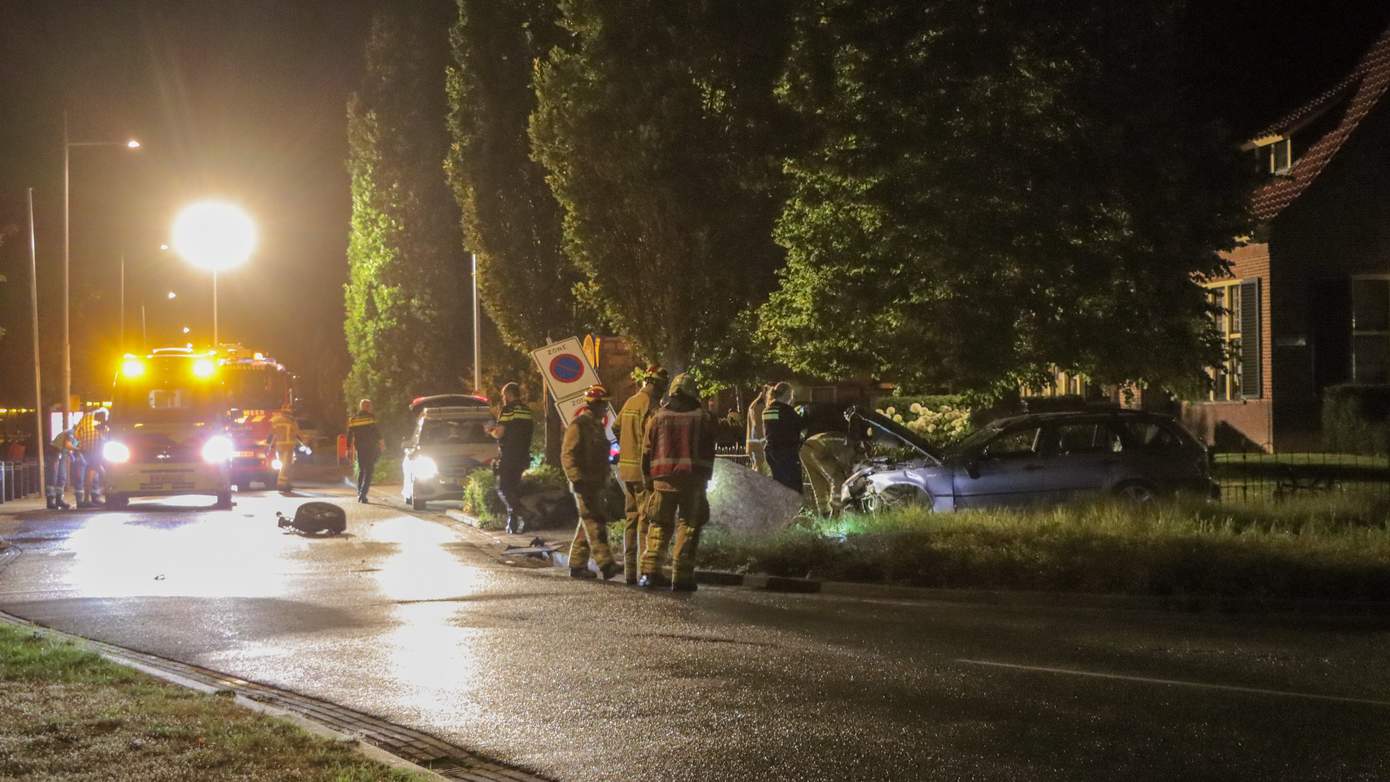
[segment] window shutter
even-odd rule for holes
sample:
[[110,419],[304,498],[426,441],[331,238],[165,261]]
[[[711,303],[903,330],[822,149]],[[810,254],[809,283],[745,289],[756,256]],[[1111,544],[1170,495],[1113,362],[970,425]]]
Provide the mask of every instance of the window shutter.
[[1242,397],[1250,399],[1262,397],[1262,382],[1260,314],[1260,300],[1259,279],[1244,280],[1240,285],[1241,309],[1241,337]]

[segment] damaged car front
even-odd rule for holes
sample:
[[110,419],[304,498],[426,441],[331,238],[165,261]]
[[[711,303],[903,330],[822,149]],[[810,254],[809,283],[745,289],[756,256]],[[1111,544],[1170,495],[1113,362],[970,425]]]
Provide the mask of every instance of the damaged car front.
[[922,437],[877,411],[850,408],[845,414],[852,434],[859,442],[863,456],[841,488],[841,498],[845,507],[875,513],[902,506],[920,504],[938,511],[953,510],[952,471],[944,465],[942,454]]

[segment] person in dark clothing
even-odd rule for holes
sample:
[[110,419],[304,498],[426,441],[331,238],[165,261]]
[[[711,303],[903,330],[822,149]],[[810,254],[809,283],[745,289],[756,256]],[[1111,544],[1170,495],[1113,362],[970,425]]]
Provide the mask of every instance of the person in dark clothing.
[[364,399],[359,402],[359,411],[349,418],[348,431],[348,447],[356,453],[358,468],[357,483],[358,501],[364,504],[368,502],[368,492],[371,486],[372,476],[376,463],[384,449],[384,442],[373,414],[372,400]]
[[774,480],[800,493],[802,489],[802,472],[800,458],[801,434],[804,427],[802,418],[791,405],[793,394],[790,384],[780,381],[768,391],[768,402],[763,413],[764,433],[766,440],[766,455]]
[[532,411],[521,401],[520,386],[514,382],[509,382],[501,388],[502,406],[495,425],[489,428],[489,434],[498,441],[498,455],[494,468],[497,478],[496,491],[506,509],[506,533],[519,534],[525,531],[525,520],[519,515],[520,503],[519,490],[523,473],[529,467],[531,455],[530,450],[534,426]]

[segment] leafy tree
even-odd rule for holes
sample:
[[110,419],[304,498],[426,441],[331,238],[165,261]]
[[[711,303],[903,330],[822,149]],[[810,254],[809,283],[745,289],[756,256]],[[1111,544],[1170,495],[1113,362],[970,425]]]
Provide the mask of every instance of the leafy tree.
[[1175,38],[1179,3],[1167,0],[1039,2],[1032,0],[900,3],[893,0],[814,0],[798,6],[788,69],[777,90],[784,103],[818,134],[787,166],[793,189],[774,233],[789,255],[779,288],[762,311],[762,329],[780,359],[796,370],[830,377],[860,375],[892,378],[914,387],[1005,388],[1044,373],[1053,365],[1086,372],[1099,381],[1185,379],[1197,375],[1220,355],[1198,280],[1224,270],[1216,251],[1246,231],[1245,176],[1230,139],[1189,112]]
[[769,239],[779,202],[780,161],[787,137],[782,114],[771,94],[785,54],[788,0],[748,3],[735,0],[561,0],[562,24],[572,39],[542,63],[536,81],[537,107],[530,123],[534,154],[549,172],[549,183],[563,208],[566,251],[587,278],[581,292],[619,332],[631,337],[640,355],[675,369],[687,368],[722,345],[736,316],[764,300],[784,255]]
[[469,334],[468,268],[462,256],[457,216],[441,166],[448,148],[443,83],[448,54],[447,35],[448,4],[416,2],[406,7],[383,6],[374,17],[367,40],[364,82],[348,102],[349,165],[352,201],[345,328],[352,365],[343,389],[350,404],[360,397],[374,398],[384,425],[396,431],[404,424],[405,402],[414,395],[455,388],[466,383]]
[[554,0],[458,0],[458,17],[451,36],[453,60],[447,73],[448,119],[452,142],[445,167],[462,215],[464,245],[477,254],[480,292],[489,316],[507,344],[519,351],[533,350],[549,340],[577,334],[574,288],[581,278],[563,250],[560,207],[545,181],[545,170],[532,159],[526,124],[537,103],[532,85],[535,61],[564,39]]

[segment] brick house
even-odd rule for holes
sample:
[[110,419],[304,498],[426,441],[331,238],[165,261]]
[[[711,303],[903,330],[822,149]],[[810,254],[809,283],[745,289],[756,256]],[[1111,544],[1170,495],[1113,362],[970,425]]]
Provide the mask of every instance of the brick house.
[[1331,385],[1349,383],[1390,384],[1390,99],[1390,33],[1387,29],[1346,78],[1315,99],[1261,131],[1243,147],[1269,176],[1254,192],[1251,203],[1259,226],[1249,241],[1228,254],[1232,276],[1209,285],[1210,295],[1228,310],[1219,325],[1231,347],[1232,360],[1214,372],[1215,385],[1209,399],[1182,403],[1182,417],[1192,430],[1211,440],[1270,450],[1293,451],[1319,448],[1321,391]]

